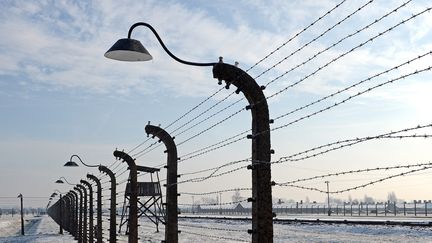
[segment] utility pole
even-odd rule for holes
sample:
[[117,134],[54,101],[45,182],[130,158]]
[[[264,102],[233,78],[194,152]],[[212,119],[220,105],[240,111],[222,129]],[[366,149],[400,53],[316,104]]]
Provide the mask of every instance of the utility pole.
[[194,214],[194,196],[192,196],[192,214]]
[[21,235],[24,235],[24,218],[23,213],[24,215],[23,206],[23,197],[21,193],[20,195],[19,193],[18,198],[20,198],[21,212]]
[[325,182],[327,185],[327,193],[328,207],[328,216],[331,216],[330,200],[329,195],[329,181],[325,181]]
[[219,193],[219,200],[220,210],[220,214],[222,214],[222,201],[221,196],[222,198],[222,193]]

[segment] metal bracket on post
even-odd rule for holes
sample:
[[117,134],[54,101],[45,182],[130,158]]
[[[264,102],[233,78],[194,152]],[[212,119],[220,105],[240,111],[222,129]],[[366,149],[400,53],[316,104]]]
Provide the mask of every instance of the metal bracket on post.
[[273,242],[273,229],[272,198],[270,156],[270,124],[268,107],[266,99],[263,93],[263,89],[246,72],[235,66],[223,63],[221,58],[219,62],[213,66],[213,77],[219,80],[220,85],[222,80],[226,82],[227,86],[232,85],[236,86],[238,90],[242,92],[250,105],[246,108],[251,110],[252,118],[252,135],[247,137],[252,140],[252,161],[260,161],[260,164],[255,164],[249,169],[252,169],[252,197],[256,199],[252,204],[252,228],[260,230],[252,235],[252,243],[269,243]]
[[153,137],[157,137],[165,144],[167,153],[167,184],[169,185],[166,189],[166,215],[165,238],[166,242],[174,243],[178,243],[178,201],[177,194],[178,196],[177,185],[177,148],[175,143],[173,139],[166,131],[159,127],[148,124],[145,128],[146,133],[149,135],[153,135]]

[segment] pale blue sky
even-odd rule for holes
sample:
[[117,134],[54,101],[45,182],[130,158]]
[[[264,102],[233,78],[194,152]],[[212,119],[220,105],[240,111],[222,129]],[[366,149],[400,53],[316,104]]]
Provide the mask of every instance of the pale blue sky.
[[[244,71],[342,1],[304,1],[125,1],[0,1],[0,113],[0,154],[0,196],[26,195],[31,196],[49,196],[54,189],[69,190],[67,186],[57,186],[53,182],[62,175],[75,183],[89,171],[83,167],[72,169],[62,167],[71,154],[78,154],[89,163],[112,164],[114,148],[129,150],[145,139],[144,128],[148,121],[164,127],[214,92],[219,88],[210,68],[191,67],[177,63],[166,55],[150,32],[144,28],[136,28],[131,37],[140,40],[155,58],[149,63],[122,63],[104,58],[103,54],[117,39],[126,37],[129,26],[138,21],[152,23],[173,53],[186,60],[202,62],[216,62],[221,55],[227,63],[239,62]],[[273,160],[320,145],[343,139],[370,136],[431,123],[431,71],[381,87],[328,111],[272,133]],[[293,88],[269,100],[270,117],[273,118],[432,50],[432,15],[428,11],[345,56]],[[279,182],[331,172],[372,167],[430,162],[432,143],[427,139],[405,139],[368,142],[304,161],[273,166],[273,179]],[[255,81],[263,85],[346,36],[365,26],[406,2],[399,0],[389,1],[375,0],[331,31]],[[264,92],[268,96],[297,81],[343,53],[428,7],[428,1],[411,1],[396,12],[364,31],[344,41],[271,84]],[[338,8],[248,73],[255,77],[369,1],[347,0]],[[406,177],[337,196],[341,198],[371,196],[384,199],[390,190],[403,199],[430,199],[430,173]],[[322,103],[276,121],[271,127],[276,127],[318,110],[387,80],[424,68],[431,64],[432,57],[429,55],[404,67],[375,79]],[[250,128],[250,113],[244,112],[178,148],[180,156],[217,142]],[[230,146],[182,163],[179,167],[181,173],[209,168],[250,156],[250,140],[243,140]],[[179,191],[198,192],[250,186],[250,171],[243,170],[199,184],[181,184]],[[343,178],[328,178],[336,190],[393,174],[386,172]],[[325,195],[289,188],[274,188],[274,197],[323,201]],[[244,100],[176,139],[177,144],[247,105]],[[153,166],[165,161],[164,149],[160,148],[136,160],[138,164]],[[170,132],[231,93],[232,89],[221,93],[202,107],[168,129]],[[238,94],[218,106],[212,112],[220,110],[238,99]],[[313,181],[307,185],[324,189],[324,181]],[[431,128],[416,132],[431,134]],[[181,201],[190,203],[190,197],[184,196]],[[228,201],[231,193],[222,196]]]

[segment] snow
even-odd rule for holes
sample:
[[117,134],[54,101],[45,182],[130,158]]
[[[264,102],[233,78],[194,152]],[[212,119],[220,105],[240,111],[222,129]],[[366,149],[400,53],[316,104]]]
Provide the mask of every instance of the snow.
[[[417,227],[378,225],[359,225],[312,223],[287,222],[275,222],[274,227],[274,242],[346,242],[355,243],[378,242],[402,242],[406,243],[417,242],[432,242],[432,232],[429,227]],[[179,229],[183,232],[179,234],[179,242],[211,242],[218,243],[251,242],[251,236],[246,232],[251,226],[251,222],[247,220],[239,220],[191,218],[179,218]],[[65,230],[64,235],[58,235],[59,227],[52,219],[47,216],[26,218],[25,232],[26,236],[20,236],[20,224],[19,217],[10,217],[4,216],[0,218],[0,242],[48,242],[76,242]],[[141,218],[139,232],[140,242],[161,242],[164,238],[164,225],[159,225],[159,232],[156,232],[155,226],[148,220]],[[123,234],[118,236],[118,242],[127,242],[127,236],[125,236],[123,230]],[[104,236],[107,237],[108,233],[104,229]],[[422,220],[429,221],[430,218]],[[384,217],[380,220],[386,220]],[[103,226],[107,229],[106,225]]]
[[23,236],[20,235],[21,231],[21,224],[20,217],[15,215],[13,218],[9,216],[2,216],[0,219],[0,242],[22,243],[29,242],[43,243],[58,242],[76,242],[66,231],[64,235],[59,235],[59,227],[52,219],[47,216],[36,217],[25,217],[25,235]]

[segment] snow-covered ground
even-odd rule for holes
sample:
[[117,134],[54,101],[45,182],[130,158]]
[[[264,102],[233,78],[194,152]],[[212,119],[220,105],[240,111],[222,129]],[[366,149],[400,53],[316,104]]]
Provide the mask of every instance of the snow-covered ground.
[[[274,223],[274,242],[353,242],[363,243],[378,242],[432,242],[432,230],[428,227],[385,226],[369,225],[323,224],[319,223]],[[192,219],[179,219],[179,230],[183,231],[179,235],[179,242],[243,242],[241,241],[250,242],[251,238],[247,231],[251,226],[249,221],[237,221],[220,219],[216,220]],[[140,221],[140,237],[143,242],[159,242],[164,238],[163,225],[159,233],[155,233],[155,227],[148,221]]]
[[[432,242],[432,229],[428,227],[386,226],[355,225],[335,224],[310,223],[274,223],[274,242],[357,242],[361,243],[372,242]],[[179,230],[183,231],[179,235],[179,242],[187,243],[192,242],[218,242],[222,243],[241,242],[250,242],[251,238],[247,231],[251,227],[250,221],[217,219],[213,220],[207,219],[191,219],[179,218]],[[19,217],[10,218],[5,216],[0,219],[0,242],[76,242],[66,231],[64,235],[58,235],[59,228],[57,224],[50,218],[46,216],[38,217],[26,217],[25,236],[19,236],[20,230],[20,224]],[[139,232],[140,242],[159,242],[164,239],[164,227],[160,224],[160,229],[157,233],[155,226],[148,220],[141,219]],[[118,237],[118,242],[127,242],[127,237],[123,235]],[[103,235],[107,237],[106,230]]]
[[59,235],[59,227],[52,219],[47,216],[35,217],[25,217],[25,235],[21,237],[21,222],[19,216],[15,215],[14,217],[8,216],[2,216],[0,219],[0,242],[22,243],[23,242],[49,243],[60,242],[75,242],[72,237],[66,231],[64,235]]

